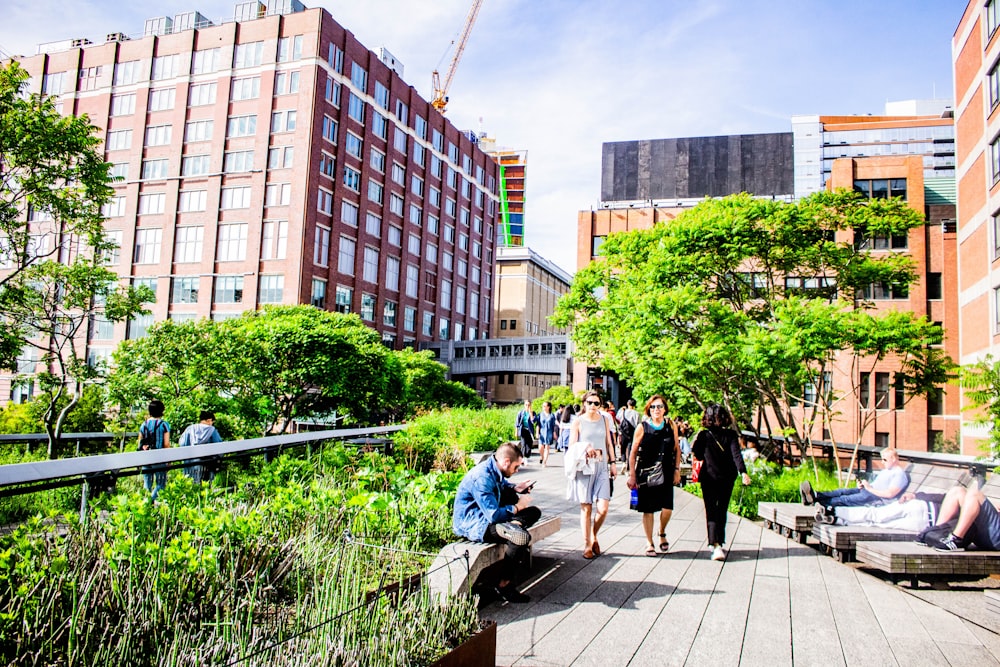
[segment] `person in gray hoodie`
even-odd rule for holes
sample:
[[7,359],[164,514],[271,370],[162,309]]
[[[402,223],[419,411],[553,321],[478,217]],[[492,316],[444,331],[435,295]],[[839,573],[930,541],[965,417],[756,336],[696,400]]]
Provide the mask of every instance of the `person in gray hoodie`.
[[[214,425],[215,416],[213,412],[202,410],[199,416],[199,422],[188,426],[182,434],[178,445],[182,447],[219,442],[223,440]],[[203,465],[188,465],[184,467],[184,471],[197,485],[203,481],[204,472]],[[204,481],[212,481],[210,477]]]

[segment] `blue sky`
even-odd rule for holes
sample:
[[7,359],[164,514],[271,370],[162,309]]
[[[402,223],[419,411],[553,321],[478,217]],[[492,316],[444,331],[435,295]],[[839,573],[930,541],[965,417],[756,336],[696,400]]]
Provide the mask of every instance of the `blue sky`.
[[[450,91],[449,118],[461,128],[486,131],[502,146],[528,150],[526,238],[529,247],[571,272],[575,269],[577,211],[593,208],[599,201],[601,145],[604,141],[789,131],[792,114],[880,114],[886,101],[953,97],[950,41],[967,3],[963,0],[538,0],[485,0]],[[458,36],[472,0],[326,0],[304,4],[325,7],[369,48],[384,46],[405,65],[405,78],[428,98],[432,71],[447,68],[449,43]],[[196,10],[213,19],[231,16],[235,2],[216,0],[135,0],[125,3],[102,0],[3,0],[5,21],[0,22],[0,49],[9,54],[33,54],[38,43],[85,36],[99,42],[109,32],[141,33],[144,18]]]

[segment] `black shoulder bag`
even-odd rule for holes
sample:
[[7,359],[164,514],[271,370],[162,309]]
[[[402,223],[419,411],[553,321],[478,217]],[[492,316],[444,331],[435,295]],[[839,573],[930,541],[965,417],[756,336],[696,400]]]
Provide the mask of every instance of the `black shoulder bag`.
[[[638,468],[637,473],[637,482],[638,486],[652,488],[662,486],[666,482],[662,462],[664,451],[663,444],[663,440],[661,439],[659,456],[654,465],[644,468]],[[648,432],[644,421],[642,425],[643,431],[643,441]]]

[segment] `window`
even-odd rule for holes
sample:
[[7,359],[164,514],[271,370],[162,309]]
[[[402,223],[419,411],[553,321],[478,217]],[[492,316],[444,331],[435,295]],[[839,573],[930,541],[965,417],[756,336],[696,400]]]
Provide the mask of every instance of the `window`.
[[135,111],[135,105],[136,95],[133,93],[125,94],[113,95],[111,99],[111,105],[110,116],[114,117],[119,116],[132,115]]
[[360,171],[350,167],[345,166],[343,182],[345,186],[355,192],[360,193],[361,177]]
[[343,74],[343,69],[344,55],[342,49],[332,43],[329,44],[327,60],[330,67],[331,67],[337,72]]
[[335,144],[337,140],[337,133],[338,129],[337,122],[329,116],[323,116],[322,136],[327,140]]
[[161,89],[150,91],[149,107],[148,111],[153,112],[173,109],[175,104],[175,88]]
[[455,234],[455,230],[454,225],[446,224],[444,230],[444,240],[449,243],[454,244]]
[[367,93],[367,82],[368,74],[366,70],[356,62],[353,62],[351,72],[351,82],[354,87],[363,93]]
[[103,69],[100,65],[95,67],[81,68],[79,71],[79,91],[85,91],[97,89],[97,83],[103,72]]
[[459,259],[457,265],[457,272],[460,277],[467,277],[468,269],[468,263],[464,259]]
[[145,146],[150,147],[167,145],[171,142],[172,126],[168,125],[162,125],[158,126],[151,126],[146,129],[145,140]]
[[345,236],[341,236],[340,239],[338,257],[338,272],[347,275],[355,275],[354,267],[355,263],[356,244],[355,240]]
[[434,320],[434,315],[430,312],[424,312],[422,320],[422,335],[429,337],[433,336]]
[[413,332],[415,331],[416,315],[416,309],[408,306],[404,308],[404,320],[403,327],[405,331]]
[[418,175],[413,175],[411,179],[411,192],[419,197],[423,197],[424,180],[417,176]]
[[991,141],[990,146],[991,173],[992,181],[995,184],[1000,178],[1000,135]]
[[[450,160],[454,163],[458,163],[459,159],[459,154],[458,147],[454,143],[450,142],[448,144],[448,156]],[[451,181],[451,177],[454,172],[453,172],[448,176]],[[450,186],[455,187],[452,181]]]
[[860,374],[859,388],[858,392],[860,406],[863,408],[868,408],[870,401],[870,379],[871,373],[865,372]]
[[242,173],[251,171],[253,167],[254,151],[240,151],[226,152],[224,155],[224,166],[223,171],[227,173]]
[[990,106],[991,110],[1000,104],[1000,63],[995,63],[988,73],[988,82]]
[[129,172],[129,163],[125,162],[114,163],[110,171],[110,176],[114,179],[120,180],[122,181],[127,180]]
[[324,151],[321,151],[320,160],[320,173],[325,176],[331,179],[335,178],[335,160],[334,156],[329,154]]
[[105,318],[103,315],[95,314],[93,317],[93,328],[91,334],[91,340],[112,340],[114,336],[114,323]]
[[175,254],[174,261],[177,263],[196,263],[201,261],[202,257],[204,230],[203,226],[184,226],[176,228],[175,237]]
[[406,296],[416,299],[419,295],[419,270],[417,266],[412,264],[408,264],[406,274],[406,286],[405,290]]
[[325,96],[326,101],[339,108],[340,102],[341,87],[340,83],[335,81],[332,77],[328,77],[326,81]]
[[146,160],[142,162],[142,179],[162,179],[167,177],[168,173],[168,167],[169,161],[166,159],[156,159],[152,160]]
[[411,204],[410,208],[410,212],[409,219],[412,224],[419,226],[422,224],[422,212],[421,208],[417,205]]
[[440,190],[432,186],[428,191],[428,199],[431,205],[440,208],[441,194]]
[[195,84],[190,87],[189,96],[189,106],[193,107],[210,105],[214,105],[216,101],[217,87],[216,82],[209,83]]
[[437,260],[438,249],[437,245],[432,243],[426,245],[425,250],[425,258],[428,262],[436,264]]
[[259,294],[258,299],[259,303],[281,303],[283,299],[283,275],[261,275],[259,281]]
[[397,311],[397,303],[393,301],[385,301],[383,308],[383,324],[387,326],[396,327]]
[[994,240],[994,249],[993,258],[995,259],[1000,258],[1000,210],[992,215],[992,224]]
[[942,299],[942,274],[938,272],[932,272],[927,274],[927,298],[930,300],[938,300]]
[[362,99],[356,96],[353,92],[349,94],[349,100],[348,113],[349,117],[361,124],[364,125],[365,111],[365,105]]
[[232,79],[231,97],[231,101],[239,101],[259,98],[260,86],[260,77],[256,76],[236,79]]
[[392,181],[402,186],[405,186],[406,176],[405,167],[397,162],[393,162],[391,173]]
[[57,95],[62,94],[66,72],[44,74],[42,84],[42,93],[45,95]]
[[889,409],[889,373],[885,372],[877,372],[875,375],[875,405],[876,409],[881,410]]
[[459,233],[459,241],[458,245],[461,250],[468,250],[469,244],[469,236],[465,233]]
[[469,312],[470,316],[474,319],[478,319],[479,309],[479,292],[473,291],[469,293],[470,300],[469,305]]
[[373,169],[380,173],[385,173],[386,154],[376,149],[371,149],[370,164]]
[[408,124],[408,105],[401,100],[396,100],[396,112],[395,114],[398,120],[403,124]]
[[262,63],[263,49],[263,41],[257,41],[241,44],[237,44],[235,47],[233,68],[237,69],[258,66]]
[[[328,266],[329,260],[330,232],[329,228],[321,226],[317,226],[314,237],[314,264],[325,267]],[[343,242],[340,244],[343,246]]]
[[271,129],[272,133],[289,132],[293,132],[296,127],[296,122],[297,114],[296,110],[285,110],[272,112],[272,118]]
[[436,129],[432,129],[432,143],[435,150],[439,152],[443,152],[444,140],[442,133]]
[[376,299],[374,295],[362,293],[360,314],[363,320],[368,321],[374,321],[375,317]]
[[424,292],[423,299],[432,303],[436,303],[437,299],[437,287],[436,274],[430,271],[424,271]]
[[106,231],[107,240],[111,246],[103,251],[101,257],[101,262],[107,266],[114,266],[119,264],[121,260],[121,249],[123,236],[123,232],[119,230]]
[[408,249],[409,253],[417,257],[421,256],[421,244],[419,236],[412,233],[408,235]]
[[250,207],[252,190],[251,187],[227,187],[221,189],[220,208],[224,210],[235,209],[245,209]]
[[197,121],[190,121],[185,124],[185,133],[184,142],[193,142],[210,141],[212,138],[214,121],[210,120],[201,120]]
[[442,253],[442,268],[446,271],[453,271],[453,254],[446,251]]
[[452,198],[447,198],[445,204],[445,212],[450,218],[454,219],[456,212],[456,200]]
[[358,227],[359,211],[358,206],[348,201],[342,201],[341,221],[353,227]]
[[226,136],[230,138],[237,137],[253,136],[256,131],[256,115],[245,115],[239,116],[229,117]]
[[986,4],[985,10],[986,18],[987,34],[991,37],[996,31],[998,26],[1000,26],[1000,3],[995,0],[990,0]]
[[138,213],[141,215],[148,215],[163,214],[165,206],[165,193],[154,193],[150,194],[139,195],[139,208]]
[[338,285],[336,289],[335,300],[335,311],[342,313],[350,313],[353,301],[353,290],[347,287]]
[[1000,333],[1000,288],[994,288],[994,333]]
[[283,37],[278,40],[277,62],[286,62],[292,60],[297,60],[301,59],[302,53],[303,35],[297,35],[293,37]]
[[214,303],[220,304],[235,303],[242,303],[243,297],[243,290],[244,280],[243,276],[220,276],[216,278],[215,286]]
[[286,206],[290,204],[291,183],[280,183],[278,184],[270,184],[266,186],[265,203],[266,206]]
[[199,277],[179,277],[172,279],[171,290],[171,303],[193,304],[198,302],[199,282]]
[[927,395],[927,409],[929,415],[944,415],[944,399],[945,393],[943,388],[937,387],[930,391]]
[[187,177],[191,177],[205,175],[210,172],[210,155],[193,155],[182,158],[181,175]]
[[269,149],[268,156],[268,166],[270,169],[289,168],[293,167],[294,146],[283,146],[281,147],[273,147]]
[[389,110],[389,91],[383,83],[376,81],[374,85],[374,97],[377,105],[385,110]]
[[434,235],[438,235],[439,231],[439,219],[437,216],[428,214],[427,218],[428,222],[427,226],[428,232]]
[[134,262],[137,264],[155,264],[160,262],[160,252],[162,236],[162,229],[140,229],[136,231]]
[[365,281],[372,283],[378,283],[379,250],[368,245],[364,248],[363,263],[363,272],[362,276]]
[[471,272],[471,281],[475,284],[480,284],[480,280],[481,272],[480,267],[473,265]]
[[368,189],[368,200],[382,206],[384,193],[384,187],[382,184],[372,180],[369,180]]
[[318,191],[317,200],[317,210],[328,215],[332,215],[333,196],[332,192],[320,188]]
[[440,305],[444,308],[449,310],[451,309],[452,287],[452,282],[444,278],[441,283],[440,296]]
[[902,374],[897,372],[894,376],[893,388],[894,398],[893,408],[896,410],[903,410],[905,403],[905,376]]
[[280,259],[284,259],[286,254],[288,231],[288,221],[265,221],[263,224],[262,235],[261,260]]
[[243,261],[246,257],[248,225],[244,223],[237,223],[233,224],[220,224],[218,228],[218,261],[222,262],[229,261]]
[[363,140],[359,137],[351,132],[348,132],[346,136],[345,146],[347,153],[359,159],[362,157],[363,145]]
[[196,51],[193,53],[192,66],[192,74],[202,74],[215,72],[218,68],[220,49],[218,48]]
[[372,116],[373,116],[372,130],[374,134],[383,140],[387,140],[388,122],[386,118],[377,112],[373,112]]
[[393,145],[396,150],[404,155],[407,153],[407,136],[404,130],[400,127],[396,127],[395,130]]
[[391,291],[398,292],[399,290],[400,273],[401,263],[399,259],[394,257],[387,257],[385,287]]
[[441,317],[438,322],[438,326],[439,340],[446,341],[449,339],[450,331],[449,325],[450,323],[448,318]]
[[145,315],[139,315],[128,322],[127,338],[131,339],[138,339],[146,336],[149,328],[154,324],[153,314],[147,314]]
[[447,174],[447,182],[450,188],[457,189],[457,172],[450,167],[449,166]]
[[314,278],[312,281],[311,288],[310,302],[313,306],[321,309],[325,309],[326,290],[327,286],[326,281]]
[[404,210],[404,201],[403,197],[393,192],[390,196],[390,200],[389,205],[390,211],[398,216],[402,217]]
[[133,61],[121,62],[116,64],[113,80],[113,84],[117,86],[135,83],[140,80],[141,73],[140,68],[141,63],[138,59]]
[[381,238],[381,230],[382,218],[373,213],[369,212],[366,215],[366,232],[370,235],[377,238]]
[[401,228],[397,227],[391,224],[388,229],[388,239],[390,244],[396,247],[401,247],[402,232]]
[[857,298],[861,300],[875,300],[908,299],[908,287],[905,285],[897,285],[886,282],[878,282],[865,286],[857,291]]

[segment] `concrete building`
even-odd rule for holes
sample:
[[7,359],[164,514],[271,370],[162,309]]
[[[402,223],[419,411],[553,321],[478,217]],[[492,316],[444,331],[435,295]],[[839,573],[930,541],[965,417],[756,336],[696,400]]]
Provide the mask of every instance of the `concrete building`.
[[[974,364],[990,355],[995,359],[1000,357],[1000,111],[1000,36],[1000,1],[992,0],[986,2],[969,0],[953,36],[952,53],[954,67],[956,143],[956,177],[958,185],[957,235],[958,253],[959,351],[957,361],[964,365]],[[962,426],[963,452],[975,454],[988,438],[988,427],[973,424],[969,414]],[[963,396],[963,408],[968,404]]]
[[109,231],[121,248],[111,261],[124,280],[150,286],[158,296],[151,316],[122,325],[96,324],[90,333],[90,358],[106,357],[123,338],[142,336],[153,322],[165,319],[228,318],[264,305],[310,303],[320,308],[357,313],[394,349],[428,340],[463,340],[484,337],[491,331],[494,251],[499,211],[497,163],[479,148],[475,137],[460,131],[402,78],[402,66],[391,54],[371,52],[323,8],[306,9],[295,0],[238,4],[234,18],[214,23],[195,13],[149,20],[140,38],[110,32],[102,44],[80,39],[41,46],[36,56],[19,59],[31,76],[32,91],[55,95],[64,114],[85,114],[105,132],[105,154],[119,180],[107,212]]

